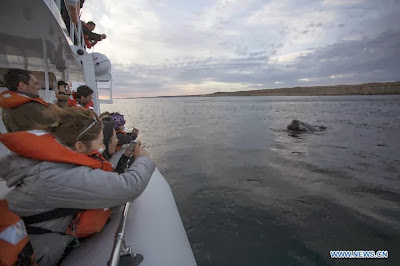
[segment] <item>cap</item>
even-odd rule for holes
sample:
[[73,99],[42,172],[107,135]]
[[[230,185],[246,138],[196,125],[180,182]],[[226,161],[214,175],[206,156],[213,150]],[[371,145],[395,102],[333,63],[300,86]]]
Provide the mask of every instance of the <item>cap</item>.
[[59,86],[64,85],[68,86],[68,82],[67,84],[65,81],[60,80],[60,82],[59,80],[57,84],[58,88]]
[[124,115],[121,114],[117,112],[113,113],[111,113],[111,117],[112,117],[114,123],[114,127],[117,129],[121,127],[122,126],[124,126],[126,122],[124,118]]

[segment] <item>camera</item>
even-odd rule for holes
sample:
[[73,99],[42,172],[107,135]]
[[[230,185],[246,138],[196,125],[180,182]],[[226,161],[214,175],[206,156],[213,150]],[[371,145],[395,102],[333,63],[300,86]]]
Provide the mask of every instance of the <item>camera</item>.
[[136,141],[131,141],[129,144],[129,149],[130,151],[134,151],[136,145]]

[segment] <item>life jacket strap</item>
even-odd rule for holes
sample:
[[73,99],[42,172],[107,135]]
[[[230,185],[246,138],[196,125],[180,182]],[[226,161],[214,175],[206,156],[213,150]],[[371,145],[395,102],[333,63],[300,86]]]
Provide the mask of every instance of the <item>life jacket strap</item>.
[[55,233],[59,234],[64,235],[66,234],[63,232],[55,232],[48,229],[43,228],[39,227],[31,226],[26,226],[26,230],[28,234],[35,234],[33,235],[40,234]]
[[85,211],[85,209],[81,209],[63,208],[60,208],[52,210],[46,212],[34,215],[21,217],[25,224],[26,225],[34,224],[52,220],[72,215],[75,215],[83,211]]

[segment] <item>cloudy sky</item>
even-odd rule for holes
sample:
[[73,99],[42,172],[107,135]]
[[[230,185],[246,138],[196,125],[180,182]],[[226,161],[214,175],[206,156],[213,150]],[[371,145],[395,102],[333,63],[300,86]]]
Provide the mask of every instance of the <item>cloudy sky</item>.
[[222,0],[120,0],[116,1],[102,0],[86,0],[82,13],[83,20],[97,22],[96,32],[107,34],[107,39],[96,45],[93,51],[107,54],[113,65],[114,97],[122,97],[205,94],[220,91],[230,91],[335,84],[350,84],[366,82],[400,81],[400,0]]

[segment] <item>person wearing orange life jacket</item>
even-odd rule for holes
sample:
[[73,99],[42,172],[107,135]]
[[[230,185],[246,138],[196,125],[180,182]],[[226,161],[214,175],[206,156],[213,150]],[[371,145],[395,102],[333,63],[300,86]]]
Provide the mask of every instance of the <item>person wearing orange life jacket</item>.
[[23,220],[17,215],[9,210],[8,204],[6,200],[2,199],[0,202],[0,263],[1,266],[27,265],[34,266],[36,265],[36,261],[34,256],[33,249],[28,237]]
[[[104,222],[104,211],[97,213],[99,219],[89,213],[89,219],[84,219],[81,214],[121,205],[138,197],[145,189],[155,168],[155,164],[149,157],[149,153],[137,144],[133,155],[134,163],[122,174],[112,172],[112,166],[99,154],[104,150],[102,124],[95,113],[81,108],[72,108],[68,109],[58,109],[60,120],[58,126],[54,126],[44,131],[38,130],[34,131],[0,134],[0,143],[13,152],[0,159],[0,178],[6,180],[8,186],[16,186],[6,196],[11,211],[19,215],[28,224],[27,229],[34,229],[28,232],[37,261],[39,265],[54,265],[59,260],[68,244],[78,237],[78,232],[84,236],[89,232],[83,232],[79,228],[100,230],[104,224],[97,224],[98,219]],[[60,209],[80,209],[81,221],[78,222],[74,215],[62,216],[51,220],[41,219],[42,216]],[[87,221],[83,225],[82,220]]]
[[[36,124],[51,124],[56,123],[57,118],[53,112],[43,112],[51,106],[40,98],[39,99],[38,91],[40,88],[37,80],[30,71],[19,69],[10,69],[4,76],[5,85],[9,89],[0,94],[0,106],[2,109],[2,120],[8,132],[12,132],[36,129]],[[47,115],[42,115],[44,113]]]
[[83,107],[89,110],[94,110],[94,104],[93,106],[92,98],[93,90],[89,87],[85,85],[83,85],[78,87],[76,92],[73,92],[68,101],[69,106],[72,107]]
[[106,38],[106,35],[105,34],[101,34],[95,33],[92,31],[95,29],[96,25],[93,21],[90,21],[86,23],[83,21],[81,21],[82,25],[83,35],[84,33],[85,44],[88,49],[90,49],[95,45],[96,45],[98,41],[101,41]]

